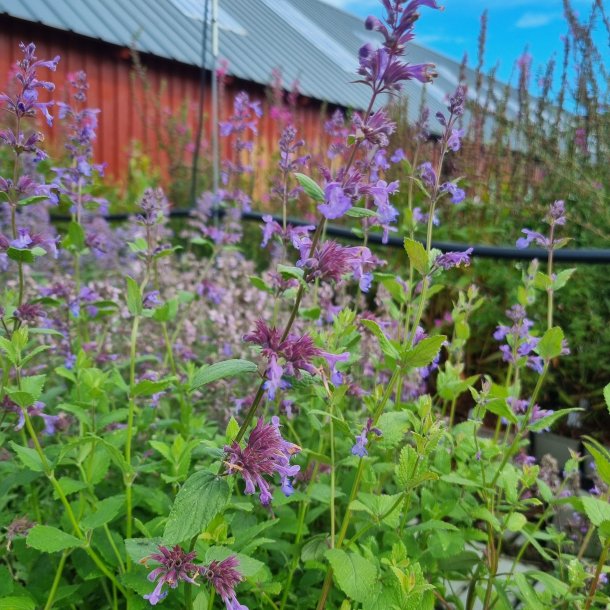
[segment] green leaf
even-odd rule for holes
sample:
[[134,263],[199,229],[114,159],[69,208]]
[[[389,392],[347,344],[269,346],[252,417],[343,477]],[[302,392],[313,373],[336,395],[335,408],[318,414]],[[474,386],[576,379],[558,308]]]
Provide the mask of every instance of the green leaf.
[[352,207],[346,212],[346,216],[357,218],[370,217],[375,217],[379,214],[374,210],[370,210],[366,208],[358,207]]
[[607,501],[601,500],[592,496],[582,496],[580,500],[588,517],[592,524],[598,527],[605,521],[610,521],[610,505]]
[[28,597],[19,596],[8,596],[0,599],[0,610],[36,610],[36,602],[32,599]]
[[295,173],[294,175],[306,194],[310,197],[315,201],[320,202],[324,202],[325,198],[324,192],[318,184],[312,179],[308,176],[301,173]]
[[379,325],[373,320],[364,319],[360,322],[376,336],[380,344],[381,349],[385,355],[395,360],[399,360],[400,355],[397,349],[385,335],[385,334]]
[[238,376],[247,373],[252,373],[257,371],[257,367],[255,363],[242,359],[233,359],[215,363],[211,365],[203,365],[194,375],[190,387],[190,392],[201,387],[222,378]]
[[137,283],[134,279],[129,276],[126,276],[127,292],[127,304],[129,312],[133,315],[141,315],[143,310],[142,297],[139,285]]
[[540,419],[533,423],[528,426],[530,431],[537,432],[544,430],[551,427],[557,421],[566,415],[571,412],[582,411],[582,408],[570,408],[566,409],[563,409],[552,412],[551,414]]
[[348,553],[339,549],[329,549],[326,554],[334,573],[334,577],[340,589],[349,597],[355,601],[365,603],[373,597],[378,575],[377,567],[373,563],[356,553]]
[[55,527],[37,524],[29,532],[26,541],[27,545],[40,551],[48,553],[58,552],[67,549],[84,546],[83,541]]
[[17,262],[29,263],[33,263],[36,258],[45,255],[46,251],[42,248],[38,246],[30,249],[26,249],[11,247],[7,249],[6,253],[9,258]]
[[17,444],[13,441],[10,441],[10,445],[17,455],[17,456],[24,465],[31,470],[37,472],[44,472],[44,468],[41,460],[36,450],[28,447],[24,447]]
[[177,544],[198,535],[207,527],[210,522],[225,506],[229,497],[229,488],[225,479],[207,470],[196,472],[190,476],[178,492],[166,524],[163,537],[165,541],[171,544]]
[[553,288],[555,291],[560,289],[564,287],[571,277],[576,270],[576,268],[571,268],[562,271],[558,273],[553,283]]
[[113,520],[119,513],[125,502],[125,497],[121,495],[118,496],[107,498],[97,503],[95,512],[82,519],[81,523],[84,529],[94,529],[102,526]]
[[521,513],[516,513],[516,512],[509,515],[505,525],[508,530],[513,532],[517,532],[521,531],[527,522],[527,518]]
[[83,228],[80,224],[74,221],[71,221],[68,226],[67,234],[63,241],[64,247],[73,249],[77,251],[82,251],[85,247],[86,236]]
[[446,340],[446,336],[442,335],[428,337],[423,339],[411,349],[407,350],[402,359],[402,364],[407,368],[420,368],[429,365],[439,353],[442,345]]
[[263,279],[257,276],[250,276],[249,279],[251,284],[258,289],[265,292],[269,293],[273,293],[273,288],[266,283]]
[[547,330],[536,347],[535,351],[545,360],[549,360],[560,355],[563,348],[562,344],[564,337],[564,333],[560,327],[556,326]]
[[19,206],[25,207],[30,205],[44,201],[48,201],[49,197],[44,195],[36,195],[21,199],[17,202]]
[[176,377],[170,377],[165,379],[155,381],[146,379],[136,383],[131,393],[133,397],[142,396],[150,396],[166,389],[176,380]]
[[234,417],[231,417],[227,425],[225,435],[225,439],[228,445],[232,442],[236,437],[239,431],[240,427],[239,423],[237,421]]
[[606,404],[608,410],[610,413],[610,382],[609,384],[605,386],[603,390],[603,394]]
[[304,271],[301,267],[282,265],[284,264],[277,264],[277,270],[285,280],[290,278],[297,279],[300,283],[304,283]]
[[429,264],[428,254],[423,246],[420,242],[408,238],[404,238],[404,247],[407,253],[412,266],[422,275],[426,275]]
[[610,452],[596,440],[588,436],[584,436],[584,446],[594,459],[597,472],[606,485],[610,485]]
[[500,417],[502,417],[514,424],[518,423],[518,420],[512,409],[507,405],[506,399],[502,398],[493,398],[484,403],[484,408],[490,412]]
[[163,539],[159,537],[153,538],[135,538],[125,539],[125,550],[127,554],[135,563],[139,563],[141,560],[158,551],[158,547],[163,544]]

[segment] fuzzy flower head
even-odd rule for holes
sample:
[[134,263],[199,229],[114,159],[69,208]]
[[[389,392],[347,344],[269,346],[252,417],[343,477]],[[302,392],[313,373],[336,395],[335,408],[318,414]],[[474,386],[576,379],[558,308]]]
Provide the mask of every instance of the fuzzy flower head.
[[268,363],[265,386],[270,399],[274,399],[276,391],[281,387],[282,378],[284,374],[299,378],[303,370],[315,376],[317,371],[312,362],[313,358],[322,355],[322,351],[315,346],[311,337],[306,334],[301,336],[294,334],[289,334],[286,338],[282,339],[280,331],[274,327],[270,327],[262,320],[258,320],[255,330],[245,335],[243,340],[261,346],[262,355],[267,359]]
[[157,552],[150,555],[140,561],[145,564],[151,559],[161,564],[148,574],[148,579],[151,583],[157,581],[156,586],[152,593],[144,595],[144,599],[147,599],[154,606],[167,596],[167,591],[163,591],[163,587],[167,584],[171,588],[177,588],[180,582],[182,581],[192,584],[197,584],[194,579],[199,574],[199,567],[192,563],[196,556],[195,552],[186,553],[178,544],[172,550],[164,546],[159,546]]
[[245,493],[249,495],[259,490],[259,498],[263,506],[267,506],[271,502],[272,496],[271,490],[265,476],[272,476],[276,473],[280,475],[282,491],[287,495],[293,493],[291,479],[300,469],[299,465],[290,465],[290,459],[301,450],[298,446],[283,439],[280,432],[279,418],[274,416],[266,425],[261,417],[251,433],[244,449],[235,441],[229,446],[225,446],[225,462],[228,474],[240,474],[245,482]]
[[227,610],[248,610],[247,606],[240,604],[236,598],[235,587],[245,579],[240,572],[236,569],[239,565],[239,560],[234,554],[221,561],[213,561],[207,566],[201,566],[200,571],[203,577],[207,578],[219,595],[225,604]]

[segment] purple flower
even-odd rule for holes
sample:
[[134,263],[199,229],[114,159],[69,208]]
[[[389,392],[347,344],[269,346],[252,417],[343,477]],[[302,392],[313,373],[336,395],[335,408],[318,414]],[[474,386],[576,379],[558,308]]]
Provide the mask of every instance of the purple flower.
[[344,215],[352,206],[351,198],[346,195],[341,185],[337,182],[332,182],[326,185],[324,192],[325,196],[325,203],[318,205],[318,209],[326,219],[335,219]]
[[436,185],[437,179],[436,173],[432,166],[431,162],[425,162],[419,166],[420,175],[425,185],[429,187],[433,187]]
[[362,458],[368,455],[366,447],[368,443],[368,434],[372,432],[378,437],[382,436],[382,432],[377,428],[373,427],[373,419],[368,418],[367,422],[363,428],[360,435],[356,435],[356,442],[352,448],[352,454]]
[[350,356],[350,352],[344,352],[340,354],[332,354],[327,352],[323,352],[322,355],[326,360],[330,369],[331,381],[335,386],[343,384],[343,377],[341,373],[335,368],[339,362],[347,362]]
[[239,603],[236,597],[234,588],[245,579],[240,572],[236,569],[239,565],[239,560],[234,554],[221,561],[213,561],[207,566],[200,566],[199,570],[203,577],[207,578],[214,588],[218,593],[225,604],[227,610],[249,610],[246,606]]
[[515,464],[522,466],[533,466],[536,462],[536,458],[527,454],[524,450],[520,450],[518,454],[514,459]]
[[390,120],[386,110],[382,108],[371,114],[363,120],[358,113],[354,114],[353,123],[356,137],[364,140],[374,146],[387,147],[389,143],[389,136],[396,130],[396,123]]
[[20,43],[20,48],[24,56],[18,63],[18,72],[15,78],[18,82],[17,93],[12,97],[4,93],[0,93],[0,101],[5,102],[8,110],[19,118],[26,117],[34,117],[37,111],[41,112],[45,117],[49,126],[53,124],[53,118],[50,114],[48,109],[54,102],[38,102],[39,90],[53,91],[55,87],[51,82],[39,80],[36,73],[39,68],[46,68],[55,71],[60,58],[56,56],[53,60],[37,60],[35,54],[36,48],[33,42],[27,45]]
[[153,560],[161,564],[148,574],[148,580],[152,582],[157,581],[157,584],[152,593],[142,596],[149,601],[154,606],[167,596],[167,591],[162,590],[165,583],[171,588],[177,588],[181,581],[196,585],[194,578],[199,574],[199,567],[192,563],[193,559],[197,556],[195,552],[186,553],[179,545],[177,545],[171,550],[164,546],[159,546],[158,551],[142,559],[140,562],[145,564],[149,560]]
[[290,465],[291,457],[301,451],[300,447],[283,439],[280,432],[279,418],[274,416],[269,424],[265,424],[261,417],[251,432],[244,450],[235,440],[230,446],[225,446],[225,462],[228,474],[240,474],[245,482],[245,493],[249,495],[255,493],[258,487],[260,502],[265,506],[269,504],[272,498],[270,487],[264,476],[271,476],[276,473],[280,475],[282,482],[282,490],[289,495],[292,491],[290,480],[300,469],[299,465]]
[[465,133],[465,129],[452,129],[451,134],[447,141],[448,148],[455,152],[459,151],[461,144],[461,139]]
[[158,290],[154,290],[149,292],[144,296],[143,301],[143,307],[146,309],[151,309],[156,306],[161,305],[160,294]]
[[451,202],[456,205],[462,202],[465,198],[465,191],[459,188],[455,183],[451,182],[446,182],[440,187],[440,191],[445,193],[449,193],[451,197]]
[[543,248],[547,248],[551,245],[548,239],[540,233],[527,229],[523,229],[522,231],[525,235],[525,237],[519,238],[516,243],[516,248],[524,249],[530,246],[534,241]]
[[434,264],[437,268],[441,268],[446,270],[463,265],[467,267],[470,263],[470,256],[473,251],[472,247],[464,251],[458,252],[448,252],[440,255],[435,259]]
[[390,158],[390,160],[394,163],[398,163],[407,158],[402,148],[397,148],[394,152]]
[[312,359],[322,355],[322,351],[315,346],[310,336],[306,334],[301,336],[290,334],[282,340],[280,331],[274,327],[270,327],[262,320],[257,320],[255,330],[245,335],[244,340],[261,346],[263,355],[268,361],[268,366],[266,372],[267,381],[264,388],[268,391],[270,400],[274,398],[276,392],[280,387],[283,374],[300,377],[302,370],[314,375],[318,372],[312,363]]

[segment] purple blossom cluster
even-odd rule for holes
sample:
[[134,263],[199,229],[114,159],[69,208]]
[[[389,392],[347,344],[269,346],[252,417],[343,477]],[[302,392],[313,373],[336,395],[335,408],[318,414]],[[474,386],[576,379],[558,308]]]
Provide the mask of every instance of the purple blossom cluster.
[[566,224],[565,207],[565,203],[561,200],[557,200],[550,206],[544,219],[546,223],[550,225],[551,233],[549,238],[541,233],[526,228],[521,231],[525,236],[518,239],[515,246],[523,249],[528,247],[534,242],[546,250],[551,251],[563,246],[568,241],[564,238],[558,239],[554,237],[554,230],[556,226],[562,226]]
[[198,585],[196,578],[200,575],[207,580],[218,593],[225,604],[227,610],[249,610],[246,606],[239,604],[234,588],[245,579],[238,570],[239,561],[234,554],[221,561],[213,560],[207,565],[195,564],[196,552],[185,552],[178,544],[171,549],[160,544],[155,552],[140,561],[145,564],[151,560],[160,564],[148,574],[148,580],[157,583],[154,590],[150,593],[144,595],[144,599],[148,600],[151,605],[156,605],[168,596],[168,591],[164,589],[165,585],[172,589],[176,589],[182,581],[191,585]]
[[525,364],[536,372],[541,373],[543,369],[543,362],[541,357],[536,355],[534,350],[537,346],[540,339],[530,334],[530,331],[534,325],[533,321],[527,318],[527,313],[524,307],[520,305],[515,305],[506,311],[506,315],[512,323],[510,326],[502,324],[497,327],[493,335],[494,339],[498,341],[507,341],[499,347],[504,361],[519,366]]
[[291,480],[300,470],[300,466],[289,463],[291,458],[302,449],[298,446],[283,439],[280,430],[279,417],[273,416],[270,423],[265,424],[261,417],[252,431],[244,449],[235,441],[230,445],[225,446],[225,462],[228,474],[240,474],[245,482],[245,494],[254,494],[258,488],[260,493],[259,498],[263,506],[267,506],[271,502],[272,496],[270,487],[264,476],[272,476],[277,473],[281,478],[281,489],[286,496],[294,493]]
[[353,455],[363,458],[368,455],[368,451],[366,447],[369,443],[368,436],[371,432],[378,437],[382,436],[382,431],[373,426],[373,422],[372,418],[368,418],[367,421],[360,434],[356,436],[356,442],[353,446],[351,451]]

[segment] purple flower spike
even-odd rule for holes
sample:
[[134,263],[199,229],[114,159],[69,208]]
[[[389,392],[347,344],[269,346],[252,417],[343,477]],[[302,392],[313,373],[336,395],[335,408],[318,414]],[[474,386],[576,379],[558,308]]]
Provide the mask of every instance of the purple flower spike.
[[167,591],[163,591],[163,587],[166,583],[170,588],[177,588],[180,582],[187,582],[191,584],[197,584],[194,579],[199,573],[199,567],[192,563],[196,556],[195,552],[186,553],[178,544],[172,550],[164,546],[159,546],[158,551],[142,559],[141,563],[146,564],[148,560],[153,560],[161,564],[148,574],[148,580],[152,582],[157,581],[155,589],[149,594],[144,595],[144,599],[147,599],[154,606],[167,596]]
[[234,554],[222,561],[213,561],[207,566],[201,566],[200,571],[203,576],[208,579],[225,604],[227,610],[248,610],[248,607],[239,603],[234,588],[245,579],[240,572],[236,569],[239,565],[239,560]]
[[373,421],[370,417],[364,427],[360,435],[356,435],[356,442],[352,448],[352,454],[362,458],[368,455],[366,447],[368,443],[368,434],[372,432],[377,436],[382,436],[381,430],[373,427]]
[[300,447],[283,439],[280,432],[279,418],[273,417],[270,424],[265,424],[261,417],[251,433],[244,449],[235,441],[229,446],[225,446],[225,461],[228,474],[240,474],[245,482],[245,494],[255,494],[257,487],[260,493],[259,498],[262,505],[266,506],[271,502],[272,496],[270,487],[263,475],[271,476],[276,473],[280,475],[282,482],[282,491],[288,495],[293,492],[291,480],[300,470],[300,466],[290,464],[290,458],[300,451]]

